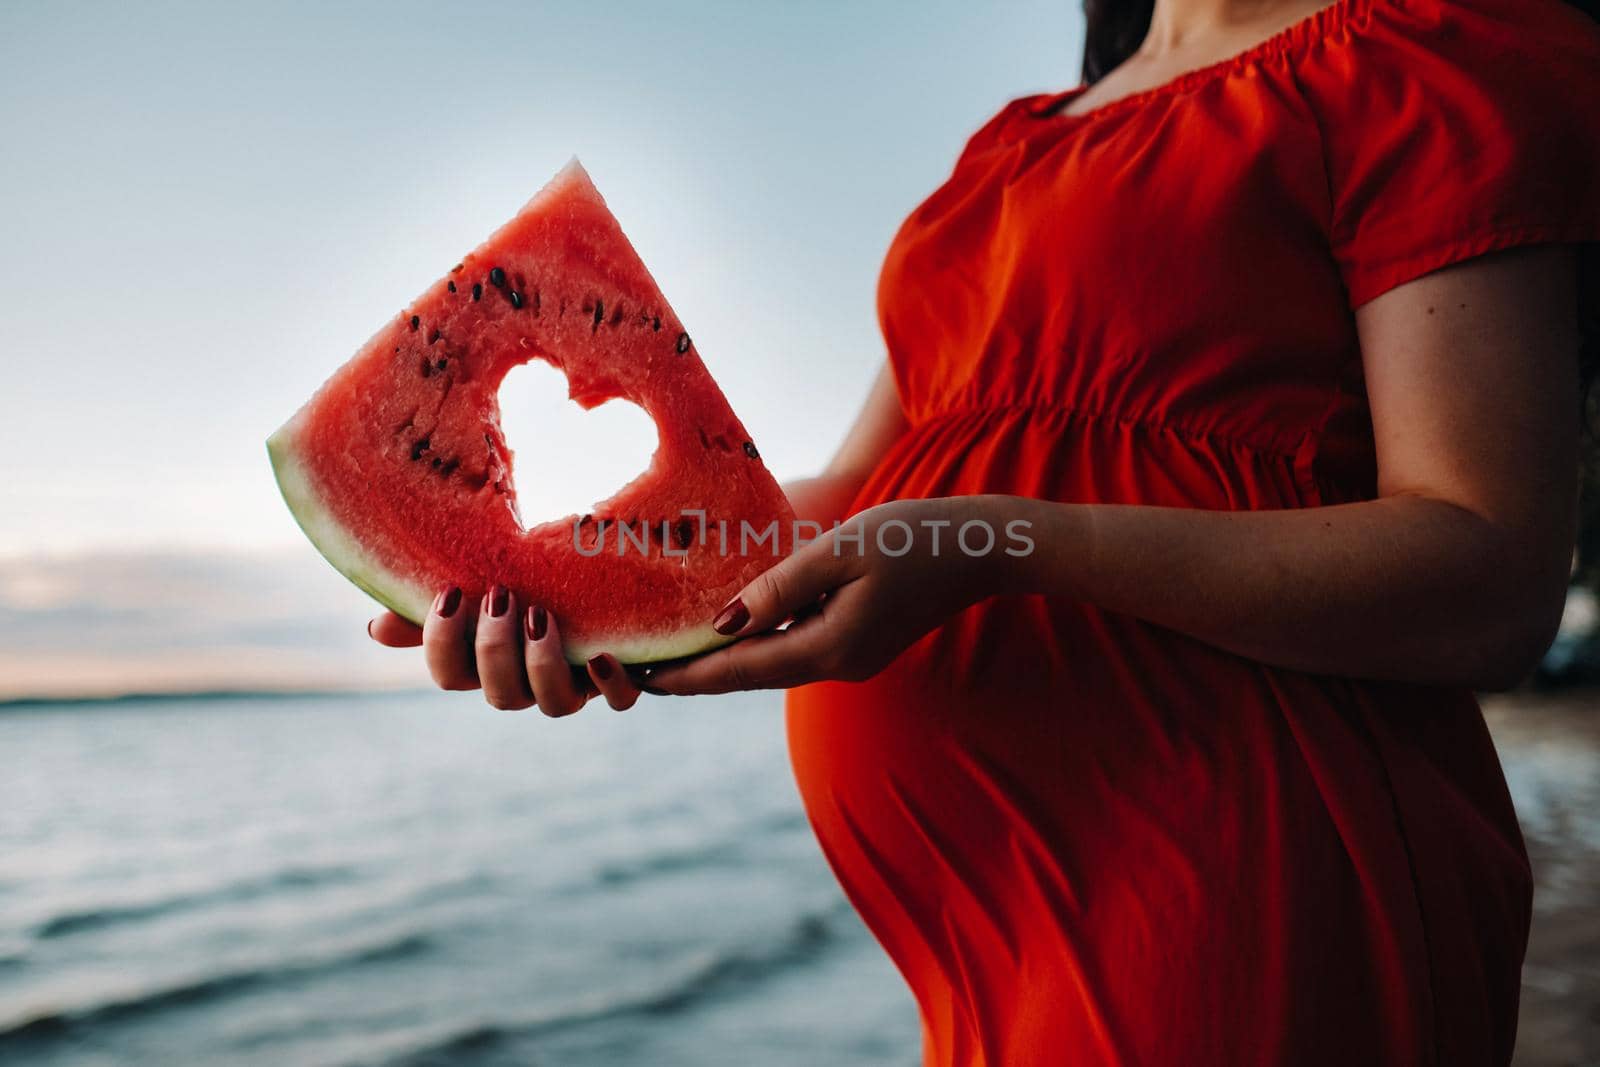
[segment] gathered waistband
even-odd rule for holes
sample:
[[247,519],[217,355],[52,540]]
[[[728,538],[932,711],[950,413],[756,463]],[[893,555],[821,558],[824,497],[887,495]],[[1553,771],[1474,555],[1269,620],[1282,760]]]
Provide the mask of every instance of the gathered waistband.
[[978,421],[1009,417],[1057,423],[1072,422],[1119,428],[1127,431],[1160,433],[1195,442],[1292,459],[1302,454],[1314,434],[1313,430],[1303,430],[1291,439],[1261,437],[1170,420],[1151,414],[1109,413],[1068,404],[1031,401],[947,407],[908,415],[912,432],[960,421]]

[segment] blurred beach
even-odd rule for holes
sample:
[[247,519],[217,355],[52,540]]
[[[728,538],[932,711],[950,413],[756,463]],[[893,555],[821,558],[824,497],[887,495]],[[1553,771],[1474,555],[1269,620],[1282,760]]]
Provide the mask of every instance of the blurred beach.
[[[771,694],[645,703],[622,716],[599,706],[563,722],[489,711],[467,696],[410,691],[377,695],[155,699],[14,705],[0,713],[0,989],[0,1062],[46,1066],[198,1063],[280,1065],[812,1065],[913,1067],[918,1061],[916,1012],[897,975],[841,896],[806,826],[786,765],[779,703]],[[1525,826],[1540,887],[1526,975],[1518,1065],[1556,1067],[1600,1062],[1600,698],[1588,693],[1492,696],[1484,701]]]
[[1481,699],[1522,824],[1536,882],[1533,923],[1524,972],[1516,1067],[1592,1067],[1600,1062],[1600,690],[1585,688],[1548,693],[1524,692],[1487,696]]

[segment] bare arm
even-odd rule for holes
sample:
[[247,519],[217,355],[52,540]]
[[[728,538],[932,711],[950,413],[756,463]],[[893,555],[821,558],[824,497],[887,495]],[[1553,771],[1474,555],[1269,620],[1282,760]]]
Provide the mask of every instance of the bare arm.
[[1379,465],[1379,497],[1375,501],[1303,510],[1240,512],[1101,506],[1044,515],[1031,582],[1175,628],[1246,656],[1298,669],[1388,679],[1470,684],[1489,689],[1510,687],[1530,671],[1559,624],[1576,525],[1577,479],[1575,264],[1569,249],[1538,248],[1477,259],[1399,287],[1361,307],[1357,313]]
[[907,427],[891,370],[886,362],[878,375],[859,414],[828,466],[819,475],[786,483],[784,489],[799,518],[816,522],[826,530],[837,520],[842,520],[849,505],[878,461],[906,431]]
[[954,610],[994,592],[1065,595],[1164,625],[1262,662],[1319,673],[1499,689],[1513,685],[1532,669],[1559,622],[1576,526],[1577,472],[1575,264],[1571,249],[1546,246],[1480,257],[1397,287],[1357,311],[1379,466],[1378,499],[1345,505],[1271,511],[1233,512],[1132,505],[1064,504],[1000,496],[893,502],[862,513],[862,523],[986,520],[997,529],[1016,518],[1031,520],[1036,550],[1026,557],[855,553],[822,539],[766,572],[740,594],[749,620],[731,632],[759,634],[828,593],[819,610],[781,633],[756,638],[660,675],[656,683],[676,693],[868,676]]

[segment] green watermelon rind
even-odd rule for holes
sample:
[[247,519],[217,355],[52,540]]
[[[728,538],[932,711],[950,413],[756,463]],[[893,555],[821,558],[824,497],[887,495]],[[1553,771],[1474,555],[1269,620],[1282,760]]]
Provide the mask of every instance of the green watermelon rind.
[[[295,438],[300,419],[297,415],[267,439],[268,454],[280,492],[297,524],[316,549],[338,572],[385,607],[417,625],[422,625],[436,592],[398,575],[376,560],[337,519],[316,489],[299,456]],[[731,639],[716,632],[708,622],[664,634],[615,637],[600,643],[576,642],[563,646],[568,662],[580,667],[592,656],[608,651],[624,664],[642,665],[685,658],[731,643]]]
[[430,607],[435,591],[423,590],[386,568],[365,551],[335,518],[331,509],[324,505],[298,455],[294,442],[297,419],[287,424],[268,439],[267,448],[278,487],[296,522],[307,537],[328,562],[345,577],[394,613],[420,625]]

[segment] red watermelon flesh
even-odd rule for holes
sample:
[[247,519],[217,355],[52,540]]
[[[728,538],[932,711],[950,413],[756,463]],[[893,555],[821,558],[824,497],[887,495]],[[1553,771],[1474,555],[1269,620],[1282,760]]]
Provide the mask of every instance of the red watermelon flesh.
[[[471,599],[499,582],[556,615],[571,662],[608,650],[625,662],[648,662],[691,654],[725,642],[709,626],[722,604],[792,547],[793,512],[688,336],[581,166],[574,160],[509,222],[376,334],[267,442],[278,483],[301,528],[335,568],[398,614],[420,623],[440,589],[459,584]],[[497,392],[508,370],[537,357],[565,373],[571,397],[587,409],[616,397],[638,404],[655,421],[660,442],[648,469],[586,516],[569,516],[524,529],[518,513],[510,453],[500,427]],[[518,467],[523,478],[538,478],[538,465],[564,462],[557,454]]]

